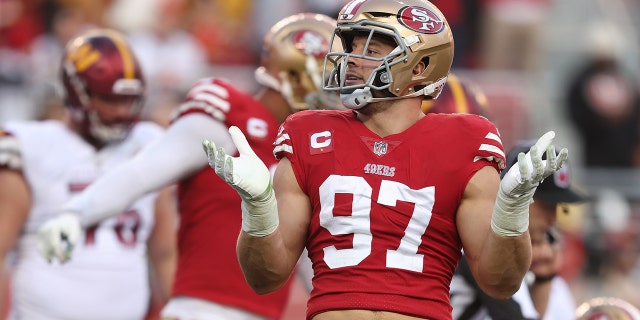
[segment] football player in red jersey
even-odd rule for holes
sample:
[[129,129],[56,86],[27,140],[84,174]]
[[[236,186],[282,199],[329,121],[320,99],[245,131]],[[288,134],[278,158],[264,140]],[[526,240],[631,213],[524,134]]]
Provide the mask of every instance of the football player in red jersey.
[[[146,88],[140,64],[123,35],[111,29],[91,29],[72,38],[64,48],[60,69],[68,114],[61,120],[35,121],[9,121],[0,132],[0,249],[0,266],[11,265],[11,305],[8,319],[142,319],[148,311],[150,298],[150,264],[167,299],[176,263],[175,229],[177,221],[170,188],[140,197],[116,211],[112,217],[98,223],[91,223],[83,233],[78,230],[65,235],[77,245],[74,259],[63,268],[56,264],[49,264],[38,254],[35,244],[39,227],[76,194],[101,176],[134,156],[139,150],[162,134],[164,129],[152,122],[138,121]],[[11,250],[15,259],[5,259]]]
[[41,228],[39,241],[44,255],[66,261],[71,255],[71,251],[65,251],[59,239],[64,234],[113,214],[141,195],[165,185],[177,182],[180,223],[178,234],[178,262],[171,299],[161,313],[164,319],[278,319],[283,312],[288,298],[289,284],[284,284],[280,290],[266,295],[259,295],[252,291],[244,279],[235,252],[237,234],[241,225],[240,196],[208,168],[207,159],[202,153],[201,141],[207,137],[233,154],[235,149],[227,129],[231,125],[242,129],[254,151],[266,165],[275,167],[276,161],[272,153],[272,143],[276,137],[278,127],[288,115],[312,103],[314,107],[339,105],[340,101],[322,93],[322,65],[336,21],[324,15],[306,13],[289,16],[275,24],[265,37],[262,55],[262,66],[256,70],[256,79],[262,86],[255,96],[241,92],[222,79],[206,78],[197,82],[177,109],[174,118],[165,135],[142,151],[135,159],[124,164],[114,172],[97,181],[84,192],[66,205],[64,213]]
[[[422,99],[436,99],[444,84],[452,62],[453,37],[445,19],[437,8],[426,0],[355,0],[346,4],[338,15],[338,24],[332,41],[341,41],[344,51],[330,51],[325,61],[325,90],[338,92],[348,111],[302,111],[289,116],[281,127],[274,145],[274,153],[280,159],[272,182],[267,168],[255,154],[240,131],[232,126],[229,131],[240,156],[230,156],[212,141],[202,141],[210,165],[220,177],[236,189],[242,198],[242,226],[237,245],[238,257],[247,281],[256,292],[265,294],[282,286],[290,276],[305,246],[314,268],[313,286],[308,303],[307,319],[452,319],[448,285],[464,248],[474,274],[483,289],[494,297],[505,298],[517,291],[531,261],[531,244],[528,232],[528,206],[539,182],[560,167],[568,155],[564,148],[556,158],[552,132],[543,135],[527,154],[520,154],[519,161],[501,182],[499,172],[504,166],[504,153],[496,127],[485,118],[470,114],[424,114],[421,109]],[[547,162],[540,160],[546,150]]]

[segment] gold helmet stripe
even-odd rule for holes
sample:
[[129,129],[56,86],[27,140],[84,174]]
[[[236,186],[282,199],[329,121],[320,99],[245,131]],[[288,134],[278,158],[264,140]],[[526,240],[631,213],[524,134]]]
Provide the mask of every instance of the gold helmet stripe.
[[469,108],[467,103],[467,99],[463,88],[457,76],[450,73],[448,77],[449,81],[448,81],[455,103],[456,113],[469,113]]
[[117,33],[112,31],[108,31],[107,34],[112,40],[119,52],[122,60],[123,68],[123,77],[126,79],[131,79],[135,78],[135,64],[132,52],[126,42],[126,40]]

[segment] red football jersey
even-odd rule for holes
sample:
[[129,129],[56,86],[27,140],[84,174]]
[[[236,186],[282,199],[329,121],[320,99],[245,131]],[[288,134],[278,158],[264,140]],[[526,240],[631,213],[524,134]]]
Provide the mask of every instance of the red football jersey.
[[[207,166],[194,175],[179,182],[178,189],[180,220],[178,239],[179,258],[172,294],[199,298],[244,309],[263,316],[274,319],[279,318],[287,302],[290,285],[288,284],[274,293],[263,295],[256,294],[249,286],[243,276],[236,254],[236,241],[241,228],[241,199],[236,191],[215,174],[213,170]],[[277,162],[272,153],[272,143],[276,136],[279,123],[265,107],[251,96],[218,79],[203,79],[195,85],[177,111],[176,118],[195,112],[204,113],[229,126],[238,126],[243,132],[254,151],[268,167],[274,166]]]
[[504,167],[504,153],[497,128],[484,117],[468,114],[429,114],[403,133],[381,138],[365,127],[351,111],[301,111],[289,117],[280,129],[274,152],[278,158],[286,157],[291,161],[298,183],[311,200],[313,211],[306,245],[314,268],[313,288],[308,304],[307,319],[326,310],[345,309],[365,309],[390,311],[433,319],[451,319],[451,306],[449,300],[449,284],[461,254],[461,243],[455,223],[456,212],[468,181],[483,166],[492,166],[498,170]]

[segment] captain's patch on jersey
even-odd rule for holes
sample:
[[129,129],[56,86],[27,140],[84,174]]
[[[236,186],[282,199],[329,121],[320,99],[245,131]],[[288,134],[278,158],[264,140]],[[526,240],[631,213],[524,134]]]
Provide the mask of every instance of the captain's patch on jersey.
[[310,142],[310,154],[313,155],[330,152],[334,151],[333,150],[332,133],[329,129],[324,131],[317,132],[309,134]]

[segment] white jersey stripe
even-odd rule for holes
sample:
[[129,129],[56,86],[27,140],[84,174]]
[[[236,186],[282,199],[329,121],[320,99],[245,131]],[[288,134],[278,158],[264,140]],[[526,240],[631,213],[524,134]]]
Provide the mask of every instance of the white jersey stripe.
[[283,134],[279,136],[278,136],[274,144],[279,144],[286,140],[289,140],[290,138],[288,134]]
[[473,161],[476,162],[483,159],[492,162],[496,162],[501,170],[505,168],[505,164],[502,158],[491,156],[486,156],[484,157],[480,156],[476,156]]
[[218,108],[224,112],[228,112],[230,108],[230,104],[227,100],[209,92],[199,92],[192,96],[192,101],[197,101],[199,100],[207,103],[213,106]]
[[481,144],[479,148],[479,150],[483,151],[487,151],[492,153],[497,154],[503,157],[505,156],[504,152],[498,147],[494,145],[488,144]]
[[197,85],[189,91],[189,96],[203,92],[209,92],[226,99],[229,97],[229,92],[223,87],[214,83],[210,82],[212,80],[206,80],[201,84]]
[[280,152],[286,152],[292,154],[293,154],[293,149],[291,145],[286,144],[282,144],[275,147],[274,148],[274,152],[273,150],[274,155]]
[[484,137],[488,139],[494,140],[500,143],[501,146],[502,144],[500,137],[497,134],[490,132]]
[[174,112],[171,118],[175,120],[178,117],[190,110],[200,110],[214,118],[222,122],[226,121],[226,114],[220,110],[204,103],[205,102],[199,101],[187,101],[179,106]]

